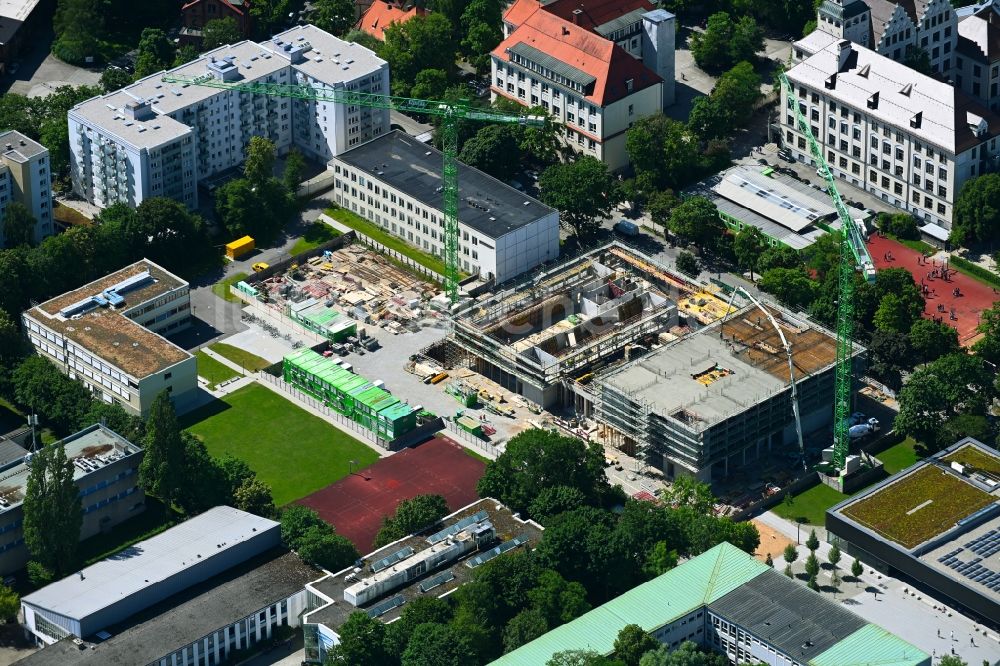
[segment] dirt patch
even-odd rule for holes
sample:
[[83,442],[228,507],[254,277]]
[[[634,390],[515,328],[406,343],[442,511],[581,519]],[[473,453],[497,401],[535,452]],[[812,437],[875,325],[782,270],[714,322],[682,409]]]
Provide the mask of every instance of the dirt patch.
[[783,553],[786,547],[790,544],[794,545],[794,542],[784,535],[768,525],[755,519],[750,521],[757,529],[760,535],[760,545],[755,553],[755,557],[762,561],[766,560],[768,554],[770,554],[773,562],[776,564],[782,561]]

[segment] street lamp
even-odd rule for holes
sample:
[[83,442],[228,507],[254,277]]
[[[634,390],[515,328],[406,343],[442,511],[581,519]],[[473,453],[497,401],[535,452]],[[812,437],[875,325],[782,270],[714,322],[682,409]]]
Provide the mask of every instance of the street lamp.
[[349,460],[349,475],[354,473],[353,472],[353,467],[358,464],[356,460]]

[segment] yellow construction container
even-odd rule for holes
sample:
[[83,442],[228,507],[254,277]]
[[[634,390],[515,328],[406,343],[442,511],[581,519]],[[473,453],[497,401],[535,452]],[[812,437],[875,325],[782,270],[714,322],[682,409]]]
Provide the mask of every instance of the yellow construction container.
[[255,249],[255,242],[253,238],[249,236],[244,236],[225,245],[226,255],[229,259],[235,260],[251,251]]

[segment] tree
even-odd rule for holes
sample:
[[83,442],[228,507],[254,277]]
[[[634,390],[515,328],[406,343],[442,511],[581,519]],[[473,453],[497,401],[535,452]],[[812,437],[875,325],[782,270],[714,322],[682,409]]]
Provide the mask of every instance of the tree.
[[802,269],[774,268],[765,272],[758,282],[759,288],[775,296],[779,301],[794,307],[803,307],[812,302],[815,292],[815,284]]
[[906,213],[883,213],[878,214],[876,223],[881,230],[899,239],[908,240],[919,240],[920,234],[918,222],[912,214]]
[[374,52],[379,51],[382,46],[382,42],[370,34],[358,29],[352,29],[343,35],[342,39],[347,42],[356,43]]
[[208,20],[202,30],[202,46],[205,51],[211,50],[224,45],[234,44],[242,40],[242,36],[240,33],[238,25],[235,19],[231,17]]
[[914,45],[907,45],[905,56],[903,62],[907,67],[927,76],[932,76],[935,70],[931,64],[929,53],[924,49]]
[[654,544],[653,548],[647,556],[643,569],[647,576],[651,578],[661,575],[677,566],[679,558],[677,551],[669,548],[666,541],[659,541]]
[[15,401],[31,413],[41,414],[45,422],[49,424],[60,434],[69,434],[76,430],[91,403],[91,395],[79,382],[70,379],[64,375],[50,362],[40,356],[29,356],[17,366],[11,376]]
[[450,73],[454,70],[455,46],[453,35],[453,25],[445,15],[435,12],[426,15],[416,16],[405,22],[391,24],[384,29],[384,43],[379,50],[380,56],[388,62],[390,69],[393,73],[392,90],[394,94],[407,96],[415,82],[418,72],[427,69],[434,69]]
[[297,550],[300,540],[311,527],[322,527],[326,524],[315,510],[301,505],[291,505],[283,510],[280,517],[281,538],[285,546],[293,550]]
[[19,595],[8,587],[4,585],[0,587],[0,620],[9,623],[17,619],[17,616],[20,609],[20,599]]
[[388,625],[384,642],[386,651],[391,655],[401,655],[405,649],[415,628],[425,623],[444,624],[450,621],[453,615],[452,607],[446,600],[437,597],[425,596],[412,599],[406,603],[398,620]]
[[84,64],[86,58],[99,56],[99,40],[104,31],[104,14],[102,3],[98,0],[58,0],[53,23],[56,35],[51,51],[60,59],[72,64]]
[[450,625],[425,623],[416,627],[402,656],[401,662],[402,666],[463,666],[475,662],[475,653],[467,637]]
[[522,611],[509,621],[503,631],[503,639],[504,653],[510,652],[541,636],[548,631],[549,626],[542,612],[535,608],[530,608]]
[[645,117],[635,122],[626,132],[626,149],[642,189],[650,191],[657,189],[671,188],[675,189],[697,178],[698,172],[691,169],[700,160],[698,139],[685,124],[660,114]]
[[784,550],[783,555],[786,565],[784,572],[787,577],[792,578],[793,576],[792,569],[792,565],[796,560],[798,555],[797,550],[793,544],[788,544]]
[[0,221],[0,238],[4,239],[4,244],[9,248],[32,244],[36,222],[30,210],[21,201],[13,201],[8,204],[5,214]]
[[733,247],[739,267],[749,270],[751,279],[753,281],[753,271],[760,256],[767,246],[766,239],[757,227],[751,225],[747,225],[735,235]]
[[410,94],[415,98],[428,99],[440,99],[444,94],[448,86],[448,75],[444,70],[436,69],[425,69],[418,72]]
[[756,53],[763,48],[763,32],[752,17],[744,16],[734,22],[727,12],[718,12],[708,18],[705,31],[694,33],[691,43],[691,52],[698,66],[710,73],[719,73],[739,62],[753,60]]
[[383,518],[382,526],[376,536],[374,544],[376,548],[380,547],[409,535],[416,533],[437,523],[448,513],[447,503],[441,495],[429,494],[417,496],[411,499],[399,501],[394,516]]
[[820,591],[816,574],[810,575],[808,580],[807,585],[811,590],[818,592]]
[[700,272],[700,266],[697,258],[692,253],[685,251],[681,251],[676,258],[676,266],[678,270],[690,276],[696,277]]
[[354,545],[343,536],[335,533],[332,528],[327,525],[309,527],[298,540],[296,551],[303,560],[314,564],[330,572],[339,572],[356,561],[360,556]]
[[[151,197],[142,201],[133,213],[123,211],[121,232],[127,245],[133,256],[145,256],[158,263],[169,266],[186,265],[197,266],[208,260],[213,253],[204,221],[199,215],[191,213],[181,202],[162,197]],[[126,204],[116,204],[113,208],[119,212]],[[100,220],[107,215],[110,208],[103,211]]]
[[464,144],[459,155],[459,160],[491,175],[500,180],[509,180],[519,169],[522,156],[519,149],[517,132],[514,126],[506,125],[487,124]]
[[813,554],[819,547],[819,541],[814,528],[813,530],[812,528],[805,544],[808,550]]
[[968,664],[958,656],[954,655],[943,655],[937,666],[968,666]]
[[287,27],[291,21],[291,17],[304,8],[304,0],[258,0],[250,4],[250,14],[255,33],[258,38],[263,38],[274,34]]
[[274,177],[274,166],[276,159],[276,151],[275,144],[267,138],[255,136],[250,139],[246,152],[246,156],[244,164],[244,176],[253,187],[260,187]]
[[609,217],[620,200],[616,179],[608,170],[607,165],[591,156],[585,156],[564,164],[555,164],[547,168],[540,177],[541,201],[560,211],[560,221],[580,239],[590,236],[598,230],[600,219]]
[[501,3],[496,0],[472,0],[462,13],[460,21],[463,34],[461,42],[461,49],[478,71],[489,71],[489,54],[502,41],[503,35],[501,28]]
[[798,252],[788,246],[782,245],[766,247],[760,255],[757,262],[757,270],[762,273],[775,268],[781,268],[792,269],[801,268],[803,263]]
[[827,558],[829,563],[833,566],[834,570],[836,570],[838,564],[841,559],[841,552],[837,544],[833,544],[828,554]]
[[232,494],[220,465],[208,452],[205,444],[191,433],[181,432],[184,451],[184,472],[183,477],[184,485],[182,491],[178,493],[177,503],[186,514],[192,515],[222,504],[230,505],[234,504]]
[[291,196],[295,195],[302,180],[305,167],[305,161],[300,151],[294,147],[286,154],[284,169],[282,178],[285,187]]
[[749,124],[758,102],[762,99],[761,86],[761,80],[750,63],[744,60],[740,62],[720,76],[712,91],[711,96],[719,108],[724,110],[729,121],[733,127],[745,127]]
[[860,577],[864,572],[863,566],[857,558],[855,558],[852,563],[851,568],[851,574],[855,579],[856,583],[859,583]]
[[533,519],[544,525],[549,519],[559,514],[587,504],[587,497],[580,489],[561,485],[544,487],[529,506],[529,512]]
[[184,485],[184,449],[174,408],[168,392],[164,390],[159,393],[151,405],[146,427],[146,437],[144,441],[144,456],[139,468],[139,483],[147,493],[160,498],[169,509]]
[[945,355],[959,351],[957,330],[945,324],[926,319],[920,318],[913,323],[909,331],[908,340],[913,351],[919,361],[926,363]]
[[164,31],[158,28],[147,27],[143,29],[138,46],[135,67],[135,78],[140,79],[170,67],[174,58],[174,48]]
[[557,571],[546,569],[539,573],[535,587],[526,593],[532,608],[537,609],[545,619],[549,627],[554,627],[570,621],[582,615],[591,609],[586,599],[587,591],[581,583],[567,581]]
[[673,209],[681,202],[670,190],[653,192],[649,197],[646,206],[646,210],[649,214],[653,222],[659,225],[665,230],[668,228],[670,216]]
[[105,93],[116,91],[132,83],[134,79],[132,75],[125,70],[115,66],[109,66],[102,74],[100,78],[100,85]]
[[1000,302],[996,302],[989,308],[981,312],[980,321],[976,330],[984,335],[973,345],[973,351],[979,356],[995,365],[1000,364]]
[[695,97],[688,119],[688,129],[703,142],[725,137],[731,133],[733,120],[729,112],[714,95]]
[[626,624],[619,632],[614,643],[614,655],[627,666],[638,666],[640,659],[645,653],[656,649],[661,644],[646,632],[642,627],[636,624]]
[[906,333],[919,316],[905,299],[895,294],[890,293],[885,295],[880,301],[873,320],[876,329],[882,331],[889,331],[899,333]]
[[728,666],[728,659],[723,655],[713,652],[701,651],[695,643],[690,641],[686,641],[672,652],[669,645],[661,645],[655,650],[647,653],[639,662],[640,666]]
[[606,657],[595,651],[589,650],[566,650],[555,653],[546,663],[546,666],[624,666],[619,660]]
[[200,54],[197,48],[191,44],[184,44],[178,48],[178,49],[173,62],[173,67],[178,67],[188,63],[200,57]]
[[508,441],[505,451],[495,460],[489,462],[477,485],[478,496],[496,498],[515,511],[526,512],[532,501],[540,494],[542,489],[551,486],[564,486],[577,489],[591,502],[596,502],[609,488],[604,469],[604,452],[600,444],[593,442],[586,444],[580,439],[541,429],[530,429],[516,435]]
[[355,12],[353,0],[318,0],[314,5],[314,13],[311,21],[318,27],[335,35],[341,35],[350,30],[355,21]]
[[956,245],[967,246],[995,238],[1000,231],[1000,174],[988,173],[968,180],[964,183],[954,204],[953,219],[949,240]]
[[0,308],[0,367],[5,367],[23,354],[27,350],[26,340],[14,319],[5,311]]
[[719,217],[717,208],[712,201],[702,196],[696,196],[685,199],[672,210],[670,221],[670,230],[685,242],[693,243],[700,248],[711,251],[717,248],[720,237],[725,232],[725,226]]
[[254,478],[243,483],[233,491],[233,504],[238,509],[264,517],[272,517],[276,511],[270,486],[259,479]]
[[66,456],[64,446],[61,442],[43,447],[32,456],[29,465],[29,472],[23,504],[23,534],[25,545],[33,561],[57,578],[61,577],[74,570],[83,515],[79,490],[74,481],[75,466]]
[[811,578],[817,576],[820,570],[820,565],[818,559],[815,554],[815,552],[810,552],[810,554],[807,558],[805,564],[805,573]]
[[772,556],[770,552],[769,551],[766,555],[765,564],[771,568],[774,568],[774,562]]
[[380,621],[371,617],[364,611],[354,611],[348,617],[346,621],[340,628],[339,632],[340,642],[332,647],[329,652],[328,663],[339,664],[350,666],[365,664],[378,664],[389,663],[389,657],[384,648],[384,640],[386,633],[386,625]]

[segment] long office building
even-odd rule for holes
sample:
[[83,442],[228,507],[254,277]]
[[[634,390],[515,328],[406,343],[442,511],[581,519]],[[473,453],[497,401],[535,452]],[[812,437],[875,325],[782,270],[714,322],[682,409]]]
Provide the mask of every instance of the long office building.
[[[338,204],[373,222],[386,231],[431,254],[444,256],[444,198],[441,174],[443,157],[440,152],[399,131],[395,131],[333,158],[335,199]],[[460,235],[458,247],[460,270],[500,284],[559,256],[559,212],[472,167],[458,164],[459,196],[458,220]]]
[[726,656],[731,664],[766,664],[770,666],[869,666],[877,663],[898,666],[931,666],[931,656],[877,625],[870,624],[841,605],[792,580],[725,541],[702,554],[518,648],[493,662],[494,666],[535,666],[546,663],[555,653],[567,650],[588,650],[611,656],[618,633],[628,624],[636,624],[658,641],[674,649],[687,640]]
[[188,283],[148,260],[141,260],[93,282],[49,300],[22,313],[23,326],[36,352],[53,363],[71,378],[79,381],[96,396],[108,403],[118,404],[131,413],[145,415],[156,396],[164,389],[169,392],[176,407],[183,408],[195,394],[197,387],[197,366],[195,357],[163,337],[183,330],[190,325],[190,296]]
[[48,148],[16,131],[0,132],[0,248],[11,245],[4,232],[7,210],[11,203],[18,202],[24,205],[36,221],[28,239],[33,243],[37,243],[54,232],[52,211],[51,174]]
[[[114,92],[87,100],[68,112],[71,173],[75,192],[101,208],[120,201],[134,206],[151,197],[170,197],[192,208],[198,205],[198,183],[241,165],[252,136],[268,137],[281,153],[294,146],[308,156],[322,162],[389,130],[389,110],[347,106],[329,102],[254,94],[199,85],[164,83],[160,72]],[[220,82],[294,84],[305,85],[321,91],[389,92],[388,64],[363,46],[343,41],[309,24],[292,28],[260,43],[246,41],[213,49],[192,62],[170,70],[168,74],[191,78],[202,77]]]
[[[138,485],[138,470],[143,454],[142,449],[104,426],[96,424],[63,440],[66,456],[73,463],[74,481],[79,489],[83,514],[79,540],[97,535],[132,517],[139,515],[145,508],[144,493]],[[18,462],[9,459],[0,474],[0,574],[5,575],[23,568],[29,560],[29,554],[24,544],[23,527],[24,503],[30,470],[30,454],[21,448]]]
[[815,164],[806,137],[798,130],[793,102],[811,125],[811,132],[821,146],[833,175],[869,192],[891,205],[910,212],[924,223],[924,231],[935,237],[946,236],[951,227],[954,202],[965,181],[997,168],[1000,116],[953,86],[923,74],[867,48],[818,30],[792,46],[801,61],[786,72],[796,99],[789,99],[787,89],[781,89],[783,144],[798,161]]

